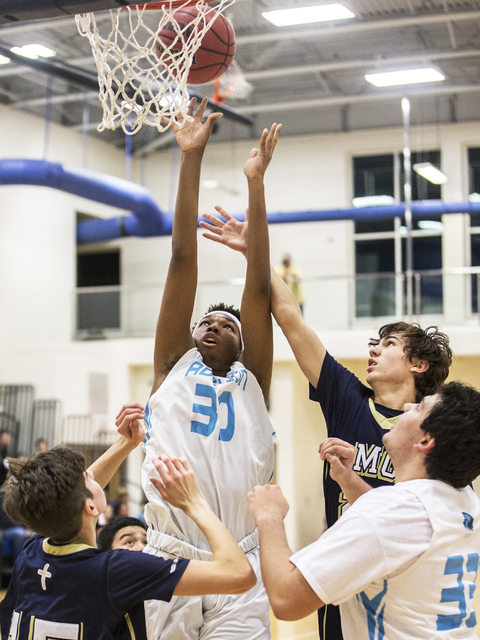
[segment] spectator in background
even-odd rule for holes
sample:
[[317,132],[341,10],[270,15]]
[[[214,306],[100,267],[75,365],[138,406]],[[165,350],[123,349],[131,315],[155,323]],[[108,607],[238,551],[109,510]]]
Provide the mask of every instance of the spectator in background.
[[35,442],[35,453],[43,452],[49,449],[48,444],[46,439],[42,438],[38,438]]
[[0,487],[5,482],[8,472],[8,461],[7,457],[8,453],[8,447],[11,442],[11,436],[9,432],[5,430],[0,430]]
[[142,551],[147,542],[147,525],[143,522],[136,518],[130,517],[116,518],[103,527],[98,537],[97,544],[97,548],[105,551],[117,549],[126,549]]
[[130,496],[128,490],[125,488],[120,488],[118,491],[116,500],[114,500],[110,503],[113,509],[113,517],[116,518],[126,517],[129,516],[129,506]]
[[292,264],[291,255],[286,252],[283,256],[281,265],[275,269],[277,272],[292,292],[299,305],[303,316],[304,312],[304,305],[305,301],[302,280],[303,275],[301,269],[293,265]]

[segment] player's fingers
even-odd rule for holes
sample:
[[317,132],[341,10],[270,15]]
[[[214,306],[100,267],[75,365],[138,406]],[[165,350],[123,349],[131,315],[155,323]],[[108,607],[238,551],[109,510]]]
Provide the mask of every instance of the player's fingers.
[[151,483],[160,494],[163,499],[165,496],[165,490],[164,486],[158,479],[154,478],[149,478],[150,483]]
[[[234,218],[230,215],[229,212],[222,207],[218,205],[217,204],[214,208],[224,219],[228,221]],[[222,224],[224,224],[221,220]]]
[[225,227],[225,221],[221,220],[212,214],[206,213],[202,216],[207,220],[208,220],[210,224],[221,229],[224,225]]
[[[210,234],[215,235],[215,239],[219,239],[216,237],[221,235],[221,230],[207,223],[203,223],[200,220],[199,225],[199,226],[207,230]],[[205,237],[209,237],[205,234],[201,234]]]
[[193,114],[193,110],[195,105],[197,101],[196,97],[192,97],[188,106],[188,109],[187,114],[191,116]]
[[207,98],[203,98],[199,105],[198,106],[195,115],[202,119],[203,116],[207,105]]

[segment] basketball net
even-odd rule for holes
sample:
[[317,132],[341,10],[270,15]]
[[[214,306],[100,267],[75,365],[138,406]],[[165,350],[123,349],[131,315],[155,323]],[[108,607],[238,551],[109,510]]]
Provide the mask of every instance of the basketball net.
[[[190,98],[186,87],[189,71],[195,55],[205,34],[213,24],[218,14],[224,11],[235,0],[220,0],[220,4],[214,8],[217,12],[209,22],[204,17],[209,7],[207,2],[199,0],[196,4],[190,0],[172,0],[164,4],[159,3],[110,10],[110,22],[97,24],[94,13],[76,15],[77,26],[81,35],[88,38],[97,67],[99,84],[99,97],[103,107],[103,118],[98,130],[122,128],[127,135],[135,135],[144,124],[155,127],[161,132],[169,128],[173,121],[183,125],[190,118],[187,114]],[[163,43],[161,57],[154,52],[158,34],[167,23],[171,23],[176,35],[169,47]],[[193,5],[198,9],[198,16],[183,28],[173,17],[174,10]],[[162,15],[154,28],[149,27],[146,18],[151,8],[159,9],[161,4]]]
[[220,104],[225,104],[228,98],[243,100],[247,99],[253,91],[253,87],[246,79],[236,60],[232,60],[231,64],[225,72],[219,77],[214,80],[214,92],[211,99]]

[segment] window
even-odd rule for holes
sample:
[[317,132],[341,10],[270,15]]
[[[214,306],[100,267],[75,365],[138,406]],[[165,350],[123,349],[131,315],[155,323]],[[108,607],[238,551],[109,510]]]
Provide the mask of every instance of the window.
[[[402,279],[398,277],[399,271],[406,272],[406,241],[404,228],[405,220],[385,219],[356,219],[355,224],[356,301],[356,317],[392,316],[402,311],[396,307],[399,300],[399,288],[404,286]],[[420,313],[442,313],[443,301],[442,276],[420,272],[442,268],[442,243],[441,216],[428,215],[428,220],[413,219],[413,267],[415,272],[419,272]],[[388,154],[353,158],[353,194],[355,198],[368,196],[383,195],[393,196],[398,201],[404,201],[403,188],[404,179],[403,154]],[[441,185],[434,185],[412,170],[412,200],[441,199]],[[411,163],[430,162],[440,167],[440,151],[412,152]]]
[[[103,289],[98,291],[77,291],[77,331],[91,338],[102,337],[105,329],[120,329],[121,325],[120,294],[118,290],[107,290]],[[79,253],[77,257],[77,287],[81,288],[106,287],[117,287],[120,283],[120,250],[116,251]]]

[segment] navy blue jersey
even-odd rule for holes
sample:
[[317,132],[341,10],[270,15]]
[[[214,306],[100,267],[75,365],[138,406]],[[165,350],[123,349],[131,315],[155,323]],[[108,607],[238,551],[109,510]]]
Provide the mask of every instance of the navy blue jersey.
[[[337,362],[331,355],[327,352],[321,371],[317,387],[310,386],[310,399],[319,402],[326,422],[328,436],[339,438],[355,446],[356,452],[354,470],[372,487],[394,483],[394,472],[389,457],[382,444],[382,437],[398,419],[402,411],[394,410],[372,402],[373,391],[360,382],[356,376]],[[329,477],[330,464],[326,461],[324,465],[323,487],[327,525],[332,526],[341,515],[347,501],[339,485]],[[338,606],[328,605],[318,610],[320,640],[342,640],[341,624]]]
[[[374,487],[394,483],[394,474],[390,459],[382,444],[382,437],[397,420],[402,411],[394,410],[372,402],[373,391],[360,382],[356,376],[337,362],[331,355],[327,353],[322,368],[318,384],[315,390],[310,384],[310,399],[319,402],[326,421],[328,436],[340,438],[355,446],[356,454],[354,469],[367,483]],[[338,520],[347,501],[338,484],[331,479],[329,472],[329,466],[326,462],[324,470],[324,491],[327,525],[331,526]]]
[[54,638],[60,640],[146,640],[143,601],[149,599],[170,601],[174,590],[188,564],[188,560],[164,560],[150,555],[127,550],[101,551],[83,544],[55,545],[40,536],[33,536],[26,544],[15,565],[13,574],[5,598],[0,604],[0,620],[2,640],[10,638],[18,640]]

